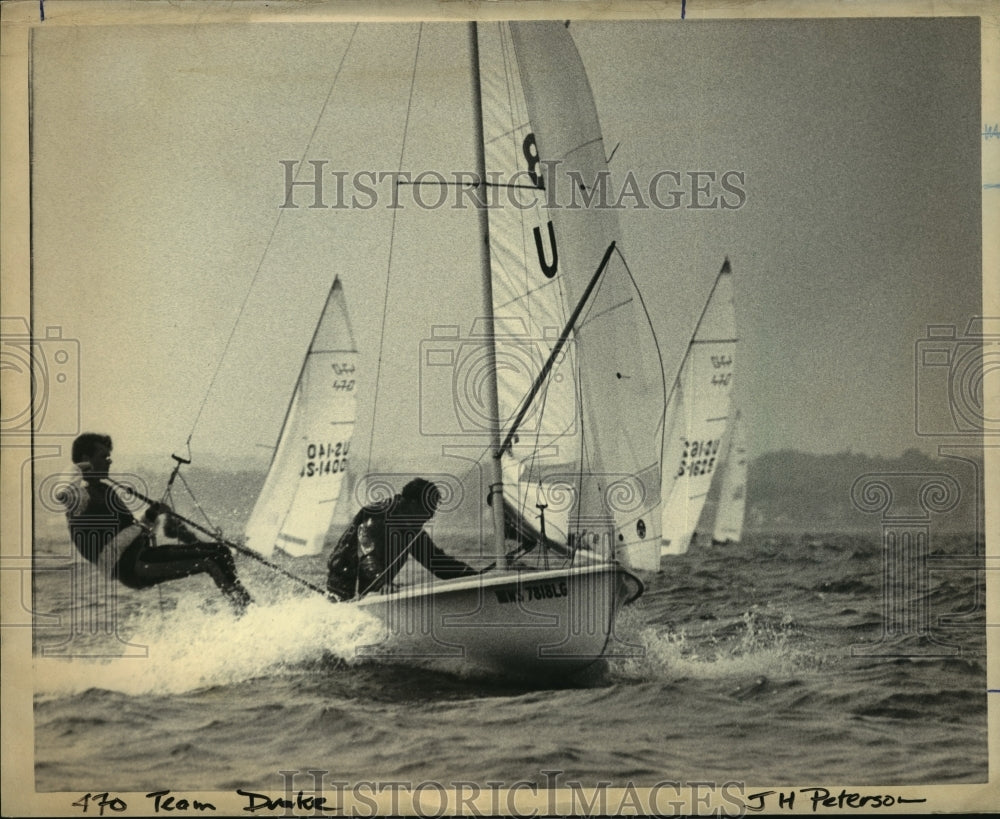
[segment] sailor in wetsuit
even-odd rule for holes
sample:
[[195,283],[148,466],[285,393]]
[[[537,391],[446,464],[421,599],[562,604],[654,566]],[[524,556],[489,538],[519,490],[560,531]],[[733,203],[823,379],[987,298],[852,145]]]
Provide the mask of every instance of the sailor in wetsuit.
[[[139,521],[133,517],[121,495],[113,486],[105,482],[111,462],[112,441],[109,436],[85,432],[73,441],[71,456],[81,475],[80,482],[63,491],[62,497],[71,537],[77,549],[83,557],[129,588],[145,589],[163,582],[207,573],[240,615],[252,598],[236,577],[234,560],[228,549],[220,544],[200,542],[182,524],[171,517],[169,507],[159,503],[150,504]],[[163,515],[165,532],[186,542],[153,546],[151,535],[158,517]]]
[[440,550],[422,528],[434,514],[440,502],[441,495],[436,485],[422,478],[417,478],[406,484],[401,493],[383,502],[363,507],[354,517],[334,548],[329,559],[327,588],[333,598],[343,600],[387,587],[401,568],[407,555],[411,555],[440,579],[449,579],[478,575],[478,571]]

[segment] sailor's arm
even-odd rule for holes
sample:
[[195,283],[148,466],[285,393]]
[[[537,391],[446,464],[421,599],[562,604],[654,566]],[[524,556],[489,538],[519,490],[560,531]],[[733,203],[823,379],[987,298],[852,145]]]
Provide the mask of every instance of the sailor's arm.
[[428,570],[441,579],[451,579],[478,575],[479,572],[463,562],[441,550],[432,540],[428,534],[422,531],[418,537],[412,553]]

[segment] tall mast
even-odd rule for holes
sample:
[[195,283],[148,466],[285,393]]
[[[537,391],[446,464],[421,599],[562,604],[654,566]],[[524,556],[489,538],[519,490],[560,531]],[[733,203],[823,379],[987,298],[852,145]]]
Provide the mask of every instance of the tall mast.
[[[504,515],[499,408],[496,356],[488,214],[485,203],[485,196],[481,196],[477,202],[478,227],[481,239],[480,254],[484,322],[486,331],[485,339],[487,363],[492,375],[487,380],[487,399],[490,416],[490,476],[489,501],[492,512],[494,541],[497,569],[503,569],[506,564],[506,550],[504,536]],[[486,171],[477,23],[472,20],[469,24],[469,48],[471,65],[473,129],[476,154],[476,170],[480,183],[480,192],[485,191]]]

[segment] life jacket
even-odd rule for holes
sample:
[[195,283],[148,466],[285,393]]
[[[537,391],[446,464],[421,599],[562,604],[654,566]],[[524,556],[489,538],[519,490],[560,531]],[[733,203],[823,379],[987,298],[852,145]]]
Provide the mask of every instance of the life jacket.
[[71,538],[77,550],[85,559],[99,568],[109,578],[115,577],[118,560],[128,547],[149,537],[148,528],[137,521],[118,492],[114,488],[98,482],[81,480],[62,489],[59,498],[64,507]]

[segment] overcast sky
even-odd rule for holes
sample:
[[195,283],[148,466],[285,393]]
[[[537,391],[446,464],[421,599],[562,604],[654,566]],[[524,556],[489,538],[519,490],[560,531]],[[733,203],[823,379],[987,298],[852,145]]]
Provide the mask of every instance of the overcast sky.
[[[620,214],[626,256],[653,313],[670,378],[725,256],[734,268],[741,347],[736,390],[747,423],[750,455],[787,447],[818,453],[857,451],[893,456],[914,445],[933,452],[937,441],[915,435],[915,383],[923,392],[922,429],[953,430],[945,368],[915,365],[915,348],[929,324],[964,326],[981,311],[979,21],[974,19],[887,19],[866,21],[575,23],[570,28],[589,74],[615,179],[651,180],[659,171],[737,173],[746,198],[738,208],[693,209],[689,183],[677,209],[627,209]],[[191,437],[194,452],[233,457],[260,454],[275,441],[295,377],[333,275],[341,275],[363,358],[376,356],[380,342],[392,210],[281,209],[285,160],[325,160],[337,170],[397,170],[417,26],[361,26],[341,66],[352,28],[346,25],[284,25],[35,29],[33,45],[33,307],[36,332],[51,325],[78,343],[81,426],[113,433],[118,451],[166,456]],[[436,24],[423,27],[405,160],[415,170],[470,170],[469,86],[464,25]],[[466,320],[441,304],[476,287],[474,224],[468,213],[407,210],[393,253],[411,253],[413,276],[394,272],[389,308],[425,325]],[[431,272],[450,262],[454,284],[432,283]],[[52,406],[51,425],[73,407]]]

